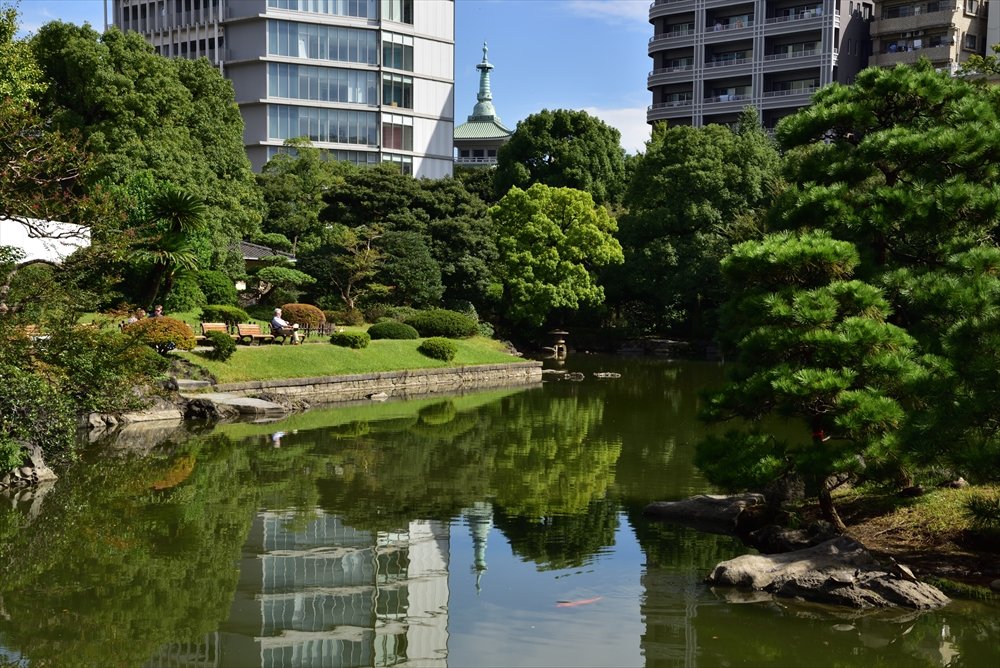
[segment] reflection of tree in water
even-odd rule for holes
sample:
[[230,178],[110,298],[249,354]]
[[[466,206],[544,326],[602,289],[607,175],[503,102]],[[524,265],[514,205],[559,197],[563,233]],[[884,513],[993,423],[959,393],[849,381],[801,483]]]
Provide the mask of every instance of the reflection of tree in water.
[[232,564],[238,559],[257,501],[255,485],[249,483],[249,457],[224,439],[212,438],[187,444],[179,455],[168,459],[123,457],[103,459],[69,469],[45,499],[40,514],[0,545],[0,592],[7,617],[0,622],[0,632],[8,646],[21,648],[33,665],[140,665],[166,641],[199,641],[226,618],[238,576]]
[[415,518],[451,520],[464,507],[489,495],[487,473],[492,463],[492,451],[488,444],[499,417],[487,408],[462,412],[457,411],[452,401],[446,400],[422,408],[414,420],[393,420],[393,429],[379,422],[371,422],[364,437],[338,443],[326,458],[326,467],[318,482],[320,504],[325,510],[339,515],[349,524],[360,529],[375,530],[399,529]]
[[540,520],[518,515],[509,515],[501,510],[495,510],[494,523],[508,539],[514,553],[537,564],[540,570],[546,570],[578,567],[587,564],[601,549],[614,544],[615,533],[618,527],[618,511],[616,502],[606,499],[592,501],[581,514],[548,516]]
[[[699,606],[697,616],[691,620],[698,642],[698,664],[719,665],[731,662],[733,656],[740,656],[747,665],[797,666],[802,665],[843,666],[906,666],[914,668],[948,666],[952,668],[992,666],[996,664],[996,635],[998,628],[995,611],[956,602],[944,610],[932,612],[902,610],[879,612],[859,612],[831,607],[811,606],[780,600],[746,604],[727,603],[723,600]],[[665,666],[678,664],[647,662],[647,666]],[[816,648],[822,646],[822,653],[817,655]],[[716,592],[722,598],[728,592]]]
[[604,498],[614,478],[614,468],[621,451],[620,443],[609,439],[594,439],[591,432],[602,421],[604,404],[599,398],[571,396],[551,399],[540,405],[513,398],[504,402],[505,421],[501,432],[495,440],[497,450],[491,479],[495,492],[494,504],[502,508],[507,516],[518,515],[537,520],[558,515],[570,515],[584,512],[591,501]]

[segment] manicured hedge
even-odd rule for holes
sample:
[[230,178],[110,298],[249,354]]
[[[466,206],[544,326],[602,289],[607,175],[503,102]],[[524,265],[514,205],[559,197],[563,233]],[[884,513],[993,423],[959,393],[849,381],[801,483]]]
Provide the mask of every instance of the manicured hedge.
[[202,270],[197,273],[197,280],[208,304],[236,305],[238,297],[234,281],[223,272],[215,270]]
[[326,323],[327,319],[323,311],[314,305],[298,303],[289,303],[281,306],[283,319],[291,323],[298,324],[302,327],[317,327]]
[[359,326],[364,324],[365,320],[364,314],[358,309],[346,309],[335,311],[325,311],[324,313],[328,322],[332,322],[338,325],[355,326]]
[[236,343],[231,336],[225,333],[217,331],[209,331],[205,335],[208,342],[212,349],[206,353],[206,356],[213,360],[224,361],[228,360],[236,351]]
[[403,321],[415,328],[422,337],[466,338],[477,334],[477,324],[475,320],[457,312],[444,309],[435,309],[414,314]]
[[416,329],[411,326],[404,323],[392,320],[387,320],[373,325],[366,331],[372,339],[392,339],[399,340],[419,338],[419,334]]
[[371,340],[370,336],[365,332],[339,332],[331,336],[331,343],[338,346],[359,349],[367,347]]
[[451,361],[457,355],[457,345],[452,341],[445,338],[437,337],[433,337],[427,339],[421,343],[417,350],[422,354],[431,358],[446,361]]
[[201,319],[202,322],[222,322],[230,326],[234,326],[240,323],[246,323],[250,321],[250,315],[243,309],[233,306],[218,304],[207,305],[202,308]]
[[156,318],[148,318],[126,325],[123,332],[152,347],[161,354],[165,354],[174,349],[191,350],[195,345],[195,338],[191,327],[181,320],[164,316]]

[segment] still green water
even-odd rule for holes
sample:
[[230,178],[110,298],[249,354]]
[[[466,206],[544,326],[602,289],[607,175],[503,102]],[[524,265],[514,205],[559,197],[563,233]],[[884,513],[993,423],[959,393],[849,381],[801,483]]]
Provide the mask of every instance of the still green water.
[[[721,381],[719,365],[576,355],[565,368],[586,374],[582,382],[552,379],[538,387],[308,411],[272,424],[235,424],[178,433],[158,444],[144,431],[93,448],[88,457],[40,497],[0,508],[0,665],[35,666],[648,666],[1000,666],[1000,607],[957,601],[939,612],[863,614],[712,590],[701,582],[714,563],[745,551],[735,540],[645,520],[640,511],[650,501],[674,499],[709,489],[692,466],[693,443],[703,431],[696,417],[699,389]],[[596,379],[595,371],[621,372],[619,379]]]

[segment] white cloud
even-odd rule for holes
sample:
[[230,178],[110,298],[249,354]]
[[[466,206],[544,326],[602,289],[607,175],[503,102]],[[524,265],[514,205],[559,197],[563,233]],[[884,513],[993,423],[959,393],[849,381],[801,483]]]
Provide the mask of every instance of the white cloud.
[[630,153],[636,153],[645,151],[645,143],[650,137],[650,127],[646,121],[646,107],[607,109],[590,107],[583,110],[619,130],[622,136],[621,142],[626,151]]
[[567,3],[570,11],[580,15],[633,26],[647,33],[650,28],[648,20],[650,0],[568,0]]

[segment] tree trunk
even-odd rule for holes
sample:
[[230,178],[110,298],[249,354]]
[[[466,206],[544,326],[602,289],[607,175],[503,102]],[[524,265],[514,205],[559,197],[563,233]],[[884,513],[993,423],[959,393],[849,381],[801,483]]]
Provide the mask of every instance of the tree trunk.
[[829,487],[829,480],[825,480],[821,483],[818,496],[820,508],[824,519],[831,523],[839,533],[846,533],[847,528],[840,517],[833,502]]

